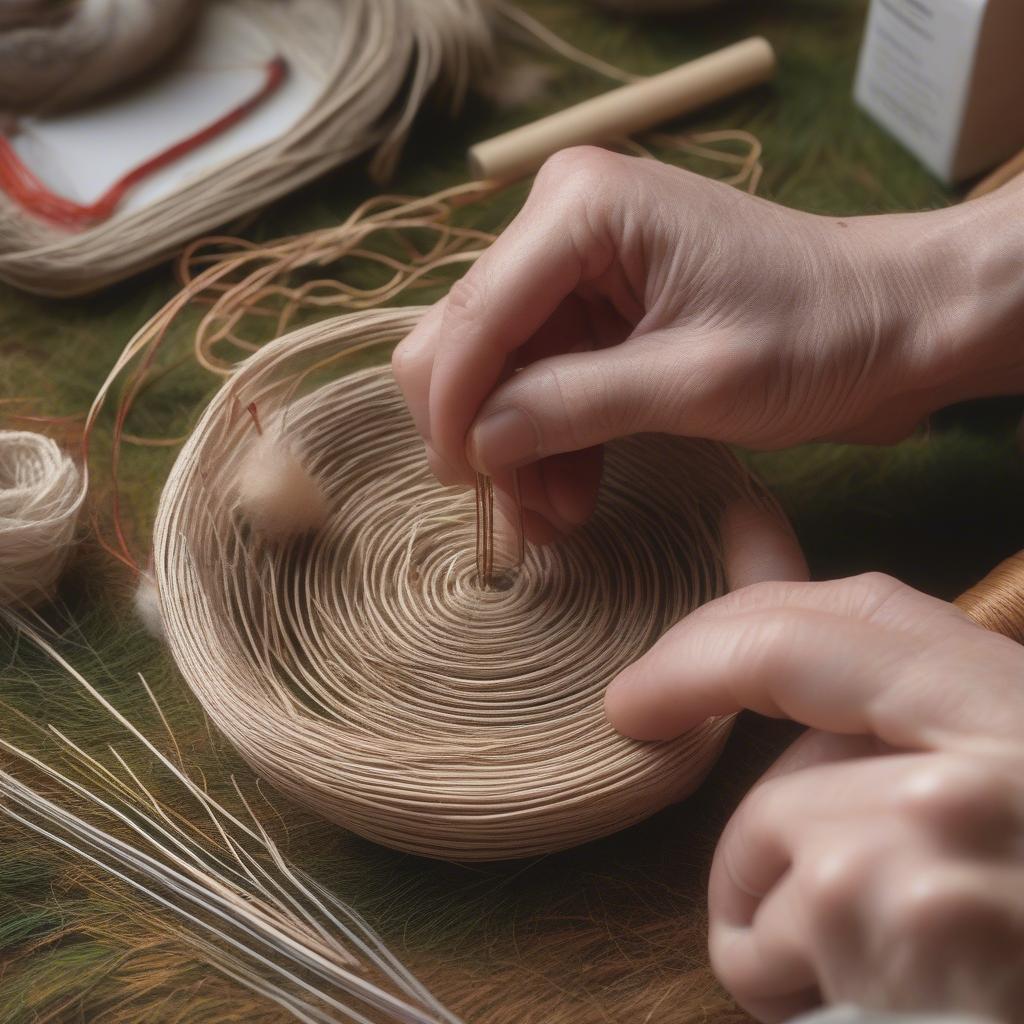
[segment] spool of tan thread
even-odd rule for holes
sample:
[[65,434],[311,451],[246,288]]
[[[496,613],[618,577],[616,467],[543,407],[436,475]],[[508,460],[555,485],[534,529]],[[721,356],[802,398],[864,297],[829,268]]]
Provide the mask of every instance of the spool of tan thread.
[[[727,450],[711,442],[656,436],[622,440],[606,451],[601,502],[588,524],[561,545],[498,553],[501,568],[520,561],[514,573],[495,575],[494,540],[473,544],[493,524],[490,492],[482,503],[438,484],[423,459],[421,442],[391,373],[381,366],[345,374],[345,363],[361,352],[385,351],[413,328],[426,310],[395,307],[324,320],[265,345],[232,374],[182,451],[164,491],[154,533],[154,566],[168,646],[184,677],[227,738],[263,777],[321,815],[385,845],[427,856],[466,861],[535,856],[587,842],[633,824],[690,793],[710,769],[730,729],[726,719],[712,719],[667,744],[638,744],[615,733],[603,714],[603,692],[610,680],[687,612],[727,590],[721,523],[725,510],[738,501],[775,514],[773,501]],[[327,517],[309,537],[260,530],[244,493],[257,423],[237,410],[253,405],[321,490]]]
[[646,78],[585,101],[577,105],[471,147],[467,155],[472,173],[478,178],[505,181],[531,174],[557,150],[576,145],[596,144],[630,136],[689,113],[771,79],[777,66],[774,50],[765,38],[752,37],[653,77]]
[[1024,550],[1008,558],[994,569],[981,581],[958,598],[954,603],[979,625],[1008,637],[1020,643],[1024,643]]

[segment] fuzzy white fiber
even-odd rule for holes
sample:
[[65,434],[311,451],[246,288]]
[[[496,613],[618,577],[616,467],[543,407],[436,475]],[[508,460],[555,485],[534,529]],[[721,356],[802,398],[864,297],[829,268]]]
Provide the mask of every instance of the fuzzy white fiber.
[[143,573],[140,577],[139,583],[134,596],[134,609],[136,614],[149,634],[160,640],[164,640],[166,636],[162,618],[159,595],[155,579],[150,573]]
[[319,529],[327,520],[328,506],[322,486],[306,468],[287,442],[273,433],[267,433],[254,439],[239,468],[236,480],[237,504],[242,514],[254,531],[271,541],[282,542]]

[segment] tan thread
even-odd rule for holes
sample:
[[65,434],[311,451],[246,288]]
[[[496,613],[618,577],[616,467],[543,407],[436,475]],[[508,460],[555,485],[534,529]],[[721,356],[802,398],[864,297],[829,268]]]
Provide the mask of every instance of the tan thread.
[[[373,368],[339,376],[353,354],[390,345],[408,333],[424,310],[375,310],[323,322],[272,342],[241,366],[211,403],[176,464],[162,497],[155,530],[155,566],[169,646],[182,673],[212,718],[258,772],[302,804],[374,840],[428,856],[465,860],[522,857],[575,845],[634,823],[690,792],[708,770],[728,732],[727,721],[713,721],[668,744],[633,743],[615,733],[603,717],[605,685],[677,620],[726,588],[716,524],[723,507],[738,498],[769,501],[736,460],[719,444],[649,435],[609,445],[601,502],[592,523],[561,545],[527,550],[522,566],[499,586],[481,588],[476,554],[477,506],[473,493],[440,487],[429,472],[418,437],[388,368]],[[271,545],[250,530],[233,494],[233,481],[255,434],[251,418],[232,411],[252,402],[279,422],[283,433],[327,494],[330,515],[322,531],[285,545]]]

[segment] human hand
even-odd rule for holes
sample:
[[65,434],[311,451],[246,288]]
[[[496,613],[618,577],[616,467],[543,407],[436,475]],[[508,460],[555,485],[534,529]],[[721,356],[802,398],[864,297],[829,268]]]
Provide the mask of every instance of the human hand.
[[585,520],[593,507],[600,475],[600,445],[615,437],[648,430],[698,436],[760,448],[778,448],[820,437],[884,443],[904,436],[934,408],[984,387],[969,357],[966,324],[986,320],[970,290],[980,278],[964,254],[977,247],[959,211],[837,220],[790,210],[669,166],[589,148],[562,152],[544,166],[520,215],[395,352],[393,368],[427,448],[434,471],[444,483],[471,483],[476,469],[502,480],[517,466],[529,538],[544,541]]
[[675,627],[610,685],[605,702],[611,723],[627,735],[642,740],[667,740],[706,718],[747,708],[772,717],[788,717],[811,727],[743,800],[718,843],[709,893],[711,959],[720,978],[741,1005],[761,1021],[779,1021],[818,1004],[848,1002],[874,1009],[964,1011],[1015,1024],[1024,1018],[1024,647],[975,626],[956,607],[915,592],[887,577],[872,575],[827,583],[768,583],[750,587],[708,604]]

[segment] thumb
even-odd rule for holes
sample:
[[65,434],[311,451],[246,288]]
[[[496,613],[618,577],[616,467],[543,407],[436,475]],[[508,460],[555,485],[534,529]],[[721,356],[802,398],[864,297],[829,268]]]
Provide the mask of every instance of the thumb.
[[710,424],[702,412],[708,405],[705,389],[713,373],[707,345],[675,337],[670,343],[652,336],[632,339],[611,348],[548,357],[526,366],[494,391],[481,410],[468,436],[467,458],[475,470],[492,475],[538,461],[549,456],[598,446],[615,438],[642,432],[658,431],[707,437]]

